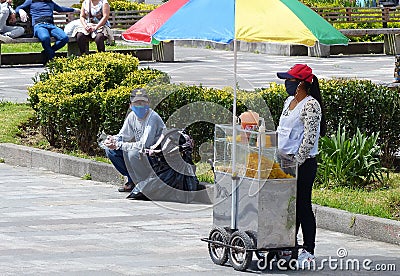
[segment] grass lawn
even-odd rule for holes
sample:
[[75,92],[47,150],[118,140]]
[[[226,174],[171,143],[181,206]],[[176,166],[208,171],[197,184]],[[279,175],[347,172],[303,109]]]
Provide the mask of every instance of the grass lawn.
[[33,116],[34,112],[31,107],[27,104],[13,104],[6,102],[0,102],[0,142],[7,143],[11,143],[20,144],[21,140],[17,136],[20,132],[19,127],[18,127],[21,123],[26,122]]
[[[367,190],[359,189],[342,188],[330,189],[316,187],[313,191],[313,202],[320,205],[349,211],[353,213],[364,214],[379,217],[400,220],[400,173],[391,173],[385,186],[373,188]],[[0,101],[0,133],[0,143],[5,142],[18,144],[22,144],[45,149],[51,149],[42,136],[38,135],[37,131],[29,129],[29,119],[33,117],[34,111],[26,104],[16,104]],[[213,174],[209,169],[209,165],[205,164],[197,164],[197,173],[200,181],[213,183]],[[84,158],[88,158],[104,162],[110,162],[106,157],[89,157],[81,153],[73,152],[68,154]]]
[[[2,44],[1,49],[2,53],[23,53],[27,52],[40,53],[43,49],[40,43],[20,43],[18,44]],[[115,44],[117,45],[111,46],[106,45],[106,50],[126,49],[130,49],[141,48],[152,47],[150,46],[139,46],[117,44],[119,43]],[[89,46],[90,50],[96,50],[96,46],[94,42],[90,42]],[[62,47],[59,51],[63,52],[67,52],[67,46]]]
[[314,188],[313,193],[313,202],[320,205],[349,211],[349,212],[391,219],[400,220],[400,173],[390,173],[387,185],[384,187],[372,189],[355,189],[342,187],[333,189]]

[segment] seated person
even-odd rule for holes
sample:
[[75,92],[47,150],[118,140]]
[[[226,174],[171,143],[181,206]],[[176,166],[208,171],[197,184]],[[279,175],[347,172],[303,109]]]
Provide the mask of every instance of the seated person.
[[123,175],[127,177],[128,181],[123,187],[119,188],[119,192],[131,192],[134,187],[134,183],[138,183],[148,178],[152,172],[152,170],[147,157],[144,153],[144,149],[149,148],[157,142],[163,131],[166,127],[163,121],[159,115],[149,107],[149,99],[145,89],[136,89],[132,91],[130,107],[132,111],[128,114],[118,135],[110,136],[103,143],[106,148],[106,155],[118,171]]
[[[78,12],[73,8],[71,8],[60,6],[51,0],[25,0],[25,2],[17,7],[15,11],[19,13],[22,22],[27,22],[28,16],[25,9],[30,11],[31,21],[32,19],[33,34],[41,43],[44,50],[42,51],[43,63],[44,65],[55,57],[57,51],[66,45],[69,39],[65,32],[54,24],[54,11],[59,12]],[[51,46],[51,37],[54,37],[55,43]]]
[[105,0],[84,0],[82,4],[80,16],[80,21],[81,25],[73,34],[74,37],[76,33],[77,42],[81,54],[88,54],[89,50],[88,46],[89,44],[89,40],[94,39],[97,47],[98,52],[105,52],[105,45],[104,43],[106,39],[112,40],[112,33],[110,28],[110,24],[108,20],[110,15],[110,8],[109,3]]
[[13,26],[7,25],[7,20],[10,25],[15,24],[16,20],[16,13],[14,9],[12,7],[12,0],[0,0],[0,42],[10,42],[15,38],[23,35],[25,31],[23,27],[19,26]]

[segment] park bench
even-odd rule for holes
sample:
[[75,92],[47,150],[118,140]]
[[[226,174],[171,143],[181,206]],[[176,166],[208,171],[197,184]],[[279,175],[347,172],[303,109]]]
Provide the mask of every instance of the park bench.
[[[396,55],[400,53],[400,28],[377,28],[375,29],[338,29],[341,33],[348,37],[362,36],[369,35],[384,35],[384,43],[383,47],[384,51],[384,54],[389,55]],[[309,52],[311,56],[317,56],[326,57],[330,55],[330,45],[322,45],[318,43],[315,46],[310,48]]]
[[[3,42],[0,43],[0,65],[2,64],[1,57],[1,48],[2,44],[8,44],[31,43],[38,43],[39,41],[37,38],[33,37],[33,32],[30,21],[25,23],[17,24],[25,28],[25,33],[24,37],[15,38],[13,41],[7,43]],[[62,28],[71,21],[75,19],[75,15],[72,13],[54,13],[54,24]],[[79,54],[79,49],[75,37],[70,37],[67,47],[67,55]],[[54,38],[52,38],[52,42],[54,42]]]
[[[330,23],[334,25],[343,27],[344,25],[372,23],[380,23],[381,28],[346,29],[340,28],[339,31],[347,37],[353,37],[369,35],[384,35],[384,53],[388,55],[394,55],[400,52],[400,47],[399,49],[400,42],[398,36],[400,33],[400,28],[388,28],[388,23],[400,23],[400,7],[386,6],[380,7],[324,7],[319,8],[313,7],[312,9]],[[329,46],[323,45],[316,45],[315,50],[316,54],[321,53],[322,56],[329,56]]]
[[335,23],[339,23],[343,25],[350,24],[375,23],[381,23],[383,28],[387,28],[389,23],[396,23],[400,22],[400,7],[312,7],[311,9],[313,10],[330,23],[335,25]]
[[380,35],[383,34],[384,36],[384,53],[388,55],[395,55],[400,52],[400,38],[399,36],[400,32],[400,28],[378,28],[374,29],[340,29],[339,31],[343,34],[349,37],[354,36],[376,35]]
[[[149,9],[144,11],[111,11],[109,21],[114,33],[114,39],[117,41],[122,39],[121,33],[128,28],[149,12]],[[174,57],[173,50],[174,52],[173,42],[168,43],[160,43],[160,45],[153,46],[153,59],[159,61],[173,61]],[[38,38],[32,37],[32,29],[30,23],[20,23],[20,25],[24,27],[26,31],[26,35],[31,37],[27,37],[15,38],[12,42],[6,43],[0,43],[0,67],[1,65],[1,44],[35,43],[39,42]],[[69,13],[54,13],[54,24],[63,29],[69,22],[79,18],[79,14]],[[67,45],[67,56],[80,54],[76,39],[75,37],[69,37],[69,41]],[[53,38],[51,42],[55,42]]]

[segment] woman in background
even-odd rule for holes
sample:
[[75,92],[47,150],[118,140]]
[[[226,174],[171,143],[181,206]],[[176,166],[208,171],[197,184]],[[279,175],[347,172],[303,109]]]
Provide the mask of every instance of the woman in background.
[[112,40],[112,34],[110,28],[110,24],[108,20],[110,15],[110,8],[109,4],[107,0],[84,0],[81,7],[80,20],[82,26],[76,30],[76,36],[79,49],[81,54],[89,54],[89,41],[94,39],[97,47],[98,52],[105,52],[105,40],[108,39]]

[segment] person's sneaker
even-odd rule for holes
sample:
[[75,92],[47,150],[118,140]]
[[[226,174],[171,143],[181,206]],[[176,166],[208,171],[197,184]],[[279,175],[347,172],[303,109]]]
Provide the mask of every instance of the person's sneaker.
[[131,192],[135,186],[135,184],[131,182],[128,182],[124,184],[125,185],[121,187],[117,190],[120,192]]
[[46,55],[44,50],[42,51],[41,52],[42,59],[42,63],[45,67],[46,65],[49,61],[49,59],[47,55]]
[[302,250],[298,257],[297,262],[297,268],[300,269],[311,269],[315,264],[315,256],[304,249],[302,249]]
[[13,41],[13,38],[12,38],[8,36],[2,35],[0,33],[0,42],[9,43]]
[[146,197],[143,193],[139,192],[132,192],[125,198],[132,200],[137,200],[150,201],[150,199]]

